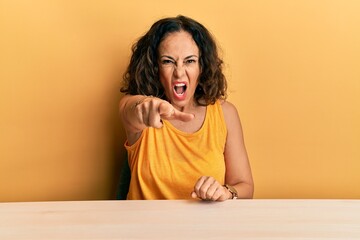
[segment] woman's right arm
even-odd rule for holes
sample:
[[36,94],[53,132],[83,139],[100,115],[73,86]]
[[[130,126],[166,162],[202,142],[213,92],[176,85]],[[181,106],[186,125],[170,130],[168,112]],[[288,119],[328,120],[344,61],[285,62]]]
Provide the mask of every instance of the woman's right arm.
[[131,145],[136,142],[136,140],[140,137],[142,130],[147,127],[144,123],[142,114],[139,114],[138,106],[144,102],[148,96],[140,95],[126,95],[119,101],[119,114],[126,132],[128,142]]
[[119,101],[119,111],[120,117],[123,123],[127,136],[127,140],[130,145],[136,142],[136,141],[140,136],[143,130],[147,127],[162,128],[162,123],[161,119],[171,120],[172,119],[178,119],[184,121],[189,121],[193,119],[194,115],[186,113],[181,112],[176,109],[168,102],[159,98],[154,97],[150,96],[138,95],[126,95]]

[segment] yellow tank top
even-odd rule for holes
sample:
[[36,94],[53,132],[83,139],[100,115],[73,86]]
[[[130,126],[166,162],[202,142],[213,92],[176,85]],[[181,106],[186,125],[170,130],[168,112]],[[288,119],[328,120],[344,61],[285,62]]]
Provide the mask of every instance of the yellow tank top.
[[144,199],[186,199],[191,198],[191,193],[197,180],[202,176],[211,176],[218,180],[221,184],[224,184],[225,174],[225,169],[224,152],[226,140],[227,130],[221,106],[219,100],[213,105],[207,105],[206,114],[202,127],[196,133],[185,133],[175,128],[170,122],[163,120],[163,126],[161,129],[151,128],[144,129],[140,137],[133,145],[129,146],[126,141],[125,146],[128,153],[128,159],[131,172],[131,180],[127,199],[139,200]]

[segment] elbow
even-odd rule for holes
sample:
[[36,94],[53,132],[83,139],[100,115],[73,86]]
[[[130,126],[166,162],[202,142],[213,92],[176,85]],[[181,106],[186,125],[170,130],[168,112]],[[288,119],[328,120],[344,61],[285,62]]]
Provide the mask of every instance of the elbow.
[[254,184],[250,184],[249,189],[249,195],[248,199],[253,199],[254,193]]
[[254,186],[253,182],[249,183],[248,183],[245,185],[247,189],[246,188],[246,192],[243,197],[245,199],[253,199],[254,193]]

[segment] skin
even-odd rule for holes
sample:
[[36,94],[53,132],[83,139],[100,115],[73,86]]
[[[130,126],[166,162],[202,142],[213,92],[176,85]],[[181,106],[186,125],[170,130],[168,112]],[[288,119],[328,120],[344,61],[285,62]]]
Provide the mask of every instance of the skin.
[[[204,121],[205,117],[206,107],[197,105],[194,99],[194,95],[198,82],[198,78],[201,72],[199,61],[199,50],[191,35],[184,31],[171,33],[160,43],[158,51],[159,55],[159,78],[165,90],[166,97],[168,101],[153,97],[146,97],[139,95],[127,95],[122,98],[119,105],[120,111],[120,115],[123,121],[129,144],[133,144],[140,136],[143,129],[149,127],[162,128],[161,118],[167,120],[178,129],[184,132],[193,133],[200,129]],[[226,167],[225,183],[234,186],[238,192],[239,198],[253,198],[253,180],[244,142],[242,129],[239,117],[235,105],[223,100],[221,105],[223,110],[228,132],[224,154]],[[201,176],[194,185],[194,191],[190,193],[193,198],[199,198],[204,200],[223,201],[231,198],[231,193],[218,182],[217,180],[210,176]],[[182,94],[176,93],[175,88],[176,83],[179,86],[186,85],[186,91]]]

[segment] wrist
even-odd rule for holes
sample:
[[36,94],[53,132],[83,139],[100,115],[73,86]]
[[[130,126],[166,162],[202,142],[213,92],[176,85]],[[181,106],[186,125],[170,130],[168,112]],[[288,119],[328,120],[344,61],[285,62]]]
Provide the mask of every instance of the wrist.
[[226,188],[229,194],[227,195],[229,196],[228,199],[237,199],[238,197],[238,193],[236,189],[233,186],[226,184],[222,186],[225,188]]

